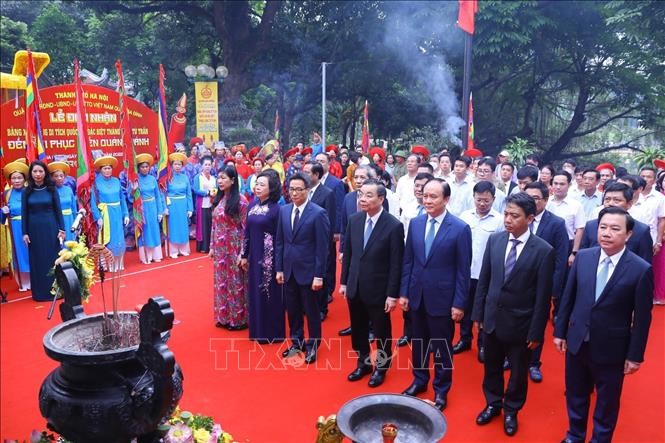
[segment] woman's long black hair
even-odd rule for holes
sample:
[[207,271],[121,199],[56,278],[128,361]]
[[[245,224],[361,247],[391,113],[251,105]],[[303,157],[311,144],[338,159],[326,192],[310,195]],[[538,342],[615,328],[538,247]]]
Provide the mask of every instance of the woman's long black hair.
[[226,215],[233,218],[238,218],[240,213],[240,195],[238,181],[238,175],[234,166],[230,164],[225,164],[217,173],[217,175],[222,174],[226,175],[233,183],[229,190],[225,194],[225,192],[218,189],[218,191],[213,201],[212,207],[214,209],[225,195],[226,194],[226,201],[224,210]]
[[43,162],[39,160],[35,160],[30,164],[27,179],[27,185],[26,192],[29,196],[35,188],[36,185],[32,176],[32,172],[35,166],[41,166],[45,173],[44,180],[44,184],[50,193],[56,192],[55,184],[52,179],[48,171],[47,165]]

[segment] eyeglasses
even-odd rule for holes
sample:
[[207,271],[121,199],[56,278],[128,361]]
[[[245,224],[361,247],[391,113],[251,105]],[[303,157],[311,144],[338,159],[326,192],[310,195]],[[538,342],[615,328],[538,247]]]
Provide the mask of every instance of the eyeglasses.
[[288,190],[289,192],[296,193],[304,192],[307,189],[305,188],[295,188],[289,187]]

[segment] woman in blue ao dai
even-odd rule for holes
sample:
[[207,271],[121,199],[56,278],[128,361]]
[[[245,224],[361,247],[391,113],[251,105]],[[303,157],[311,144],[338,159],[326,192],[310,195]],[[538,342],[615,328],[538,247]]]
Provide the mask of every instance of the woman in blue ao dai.
[[141,194],[143,217],[143,224],[141,234],[138,240],[139,258],[142,263],[147,264],[152,261],[161,262],[163,257],[161,246],[161,233],[160,224],[162,220],[165,207],[163,199],[163,194],[160,192],[156,178],[150,174],[150,168],[154,162],[152,155],[148,154],[140,154],[135,157],[139,172],[138,181]]
[[113,263],[107,264],[108,270],[114,272],[124,270],[124,255],[125,251],[124,226],[129,223],[129,218],[125,193],[118,178],[112,176],[113,168],[117,166],[117,159],[111,156],[104,156],[96,159],[93,164],[99,172],[95,177],[94,192],[91,193],[91,210],[99,228],[98,243],[105,245],[111,252],[114,257]]
[[66,236],[65,240],[77,240],[77,233],[71,231],[71,227],[76,217],[78,206],[76,197],[71,188],[65,184],[65,179],[68,174],[69,176],[70,168],[66,162],[52,162],[47,165],[48,170],[51,174],[51,177],[55,184],[60,200],[60,204]]
[[169,254],[171,258],[177,258],[178,255],[187,256],[190,254],[189,238],[189,220],[193,212],[193,204],[192,193],[189,179],[182,169],[188,158],[182,153],[177,152],[168,156],[172,166],[172,179],[168,182],[165,214],[167,218],[169,249]]
[[13,250],[12,255],[12,265],[16,282],[21,293],[30,290],[30,278],[29,255],[27,245],[23,242],[22,219],[22,197],[25,190],[25,183],[28,171],[28,166],[24,163],[16,161],[7,164],[3,169],[3,173],[10,183],[11,187],[3,192],[2,209],[0,216],[0,222],[4,224],[7,219],[10,219],[8,224],[11,234],[11,241]]

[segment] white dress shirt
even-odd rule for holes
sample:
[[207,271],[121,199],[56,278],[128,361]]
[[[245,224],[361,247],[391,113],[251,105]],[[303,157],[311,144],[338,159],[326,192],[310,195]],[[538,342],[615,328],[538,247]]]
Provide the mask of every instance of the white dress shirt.
[[443,213],[436,217],[427,216],[427,222],[425,227],[425,231],[423,235],[423,239],[426,239],[428,232],[430,228],[430,224],[432,219],[436,220],[436,223],[434,225],[434,238],[435,238],[438,231],[441,226],[442,222],[446,215],[447,211],[444,209]]
[[293,224],[295,216],[295,212],[297,208],[299,211],[299,216],[301,220],[305,208],[308,202],[308,200],[304,200],[306,201],[300,206],[295,206],[295,203],[291,215],[291,225],[293,229]]
[[[531,234],[528,228],[524,233],[517,238],[521,242],[516,246],[516,260],[518,260],[523,250],[526,243],[531,235]],[[504,257],[504,262],[506,261],[510,251],[513,247],[513,243],[511,240],[515,239],[516,237],[511,233],[509,235],[509,240],[506,249]]]
[[654,186],[648,195],[641,194],[637,203],[632,207],[635,209],[629,212],[638,220],[646,224],[650,227],[650,231],[654,244],[657,243],[658,233],[658,227],[659,219],[665,217],[665,196],[657,191]]
[[475,209],[464,211],[459,218],[470,226],[472,235],[472,252],[471,275],[471,279],[478,279],[482,264],[483,258],[488,240],[491,234],[503,230],[503,215],[492,209],[483,217],[479,217]]
[[586,223],[586,219],[581,203],[569,195],[567,195],[564,199],[559,201],[552,197],[547,204],[546,209],[558,216],[564,219],[569,240],[574,240],[576,230],[585,227]]

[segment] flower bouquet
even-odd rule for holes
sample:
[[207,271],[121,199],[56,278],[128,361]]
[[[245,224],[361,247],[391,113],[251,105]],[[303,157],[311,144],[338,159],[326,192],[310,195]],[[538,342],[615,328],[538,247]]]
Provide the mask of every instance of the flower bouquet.
[[214,422],[213,417],[197,414],[193,414],[187,411],[180,411],[179,406],[174,412],[171,418],[163,425],[159,428],[165,433],[163,440],[166,443],[231,443],[235,442],[232,436],[228,433],[222,430],[221,425]]
[[[85,237],[81,236],[77,242],[72,240],[64,242],[65,248],[60,251],[54,265],[54,267],[65,262],[70,262],[76,273],[80,283],[81,293],[81,297],[84,302],[88,301],[90,294],[90,288],[94,282],[93,278],[95,266],[94,260],[90,257],[89,250],[85,244]],[[55,279],[50,292],[54,295],[58,295],[62,292],[58,284],[57,279]]]

